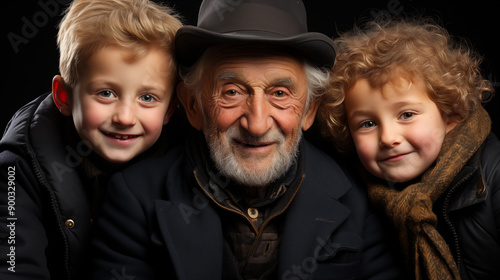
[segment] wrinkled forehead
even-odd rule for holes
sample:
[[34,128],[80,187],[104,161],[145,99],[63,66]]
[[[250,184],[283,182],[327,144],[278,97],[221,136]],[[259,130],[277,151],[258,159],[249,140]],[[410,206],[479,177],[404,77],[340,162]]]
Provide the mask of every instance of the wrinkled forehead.
[[222,45],[217,45],[207,49],[203,55],[204,58],[209,60],[216,61],[240,58],[268,58],[270,57],[277,58],[281,57],[286,58],[291,58],[301,64],[304,61],[301,53],[291,48],[269,44],[224,44]]
[[304,71],[304,65],[301,59],[294,55],[291,51],[271,45],[224,45],[212,47],[206,51],[202,58],[204,60],[202,64],[203,72],[203,76],[211,81],[205,81],[206,84],[211,84],[221,76],[237,75],[242,79],[241,75],[249,75],[247,78],[251,79],[256,78],[277,78],[276,75],[285,78],[287,77],[295,81],[302,81],[302,77],[305,76]]

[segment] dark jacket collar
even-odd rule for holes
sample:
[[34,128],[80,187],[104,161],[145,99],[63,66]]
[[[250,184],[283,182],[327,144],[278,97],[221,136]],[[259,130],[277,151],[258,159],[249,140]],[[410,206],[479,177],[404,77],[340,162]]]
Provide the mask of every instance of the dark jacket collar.
[[443,198],[450,201],[448,211],[452,211],[464,208],[484,201],[487,197],[488,193],[487,194],[481,163],[481,156],[484,143],[483,146],[473,155],[451,183],[448,191],[443,194]]

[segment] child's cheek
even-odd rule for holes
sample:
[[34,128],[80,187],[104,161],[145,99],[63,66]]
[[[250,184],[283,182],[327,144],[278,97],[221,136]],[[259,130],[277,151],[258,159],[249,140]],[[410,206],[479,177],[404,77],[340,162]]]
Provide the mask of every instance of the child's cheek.
[[374,170],[374,164],[376,163],[375,156],[376,158],[377,147],[376,143],[365,137],[355,137],[353,138],[357,153],[360,160],[364,167],[368,169],[371,172],[375,171]]
[[409,140],[413,140],[411,144],[416,148],[422,159],[428,162],[432,162],[436,159],[440,152],[445,135],[445,131],[441,128],[436,128],[429,130],[427,134],[418,133],[418,131],[426,131],[423,129],[415,129],[414,134]]

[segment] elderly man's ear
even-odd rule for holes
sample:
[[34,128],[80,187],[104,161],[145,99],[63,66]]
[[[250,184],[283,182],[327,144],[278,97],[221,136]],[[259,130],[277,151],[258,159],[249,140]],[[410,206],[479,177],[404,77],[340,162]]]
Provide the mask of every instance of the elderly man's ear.
[[203,125],[203,115],[195,96],[187,88],[183,82],[180,82],[177,87],[177,95],[179,99],[185,110],[188,119],[191,125],[197,130],[201,130]]
[[310,103],[308,108],[306,108],[307,110],[303,118],[302,123],[302,130],[305,131],[309,129],[313,124],[315,120],[316,115],[320,104],[320,100],[316,100]]
[[69,95],[67,90],[63,79],[60,75],[56,75],[53,79],[52,84],[52,96],[55,103],[61,113],[66,116],[71,116],[72,112],[69,103],[68,99]]

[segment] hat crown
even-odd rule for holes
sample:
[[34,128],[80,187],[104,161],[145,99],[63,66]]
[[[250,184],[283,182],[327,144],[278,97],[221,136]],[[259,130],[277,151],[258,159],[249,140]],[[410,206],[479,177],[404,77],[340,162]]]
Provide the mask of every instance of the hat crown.
[[203,29],[223,34],[232,33],[266,33],[279,37],[288,37],[297,35],[307,33],[307,20],[305,7],[302,1],[296,0],[204,0],[200,7],[197,26]]
[[193,65],[206,49],[219,44],[233,44],[237,43],[250,44],[266,44],[284,47],[298,51],[304,58],[315,66],[329,68],[334,65],[335,53],[332,39],[324,34],[315,32],[308,32],[306,10],[301,0],[204,0],[200,7],[197,26],[183,26],[176,32],[175,45],[176,57],[180,65],[187,67]]

